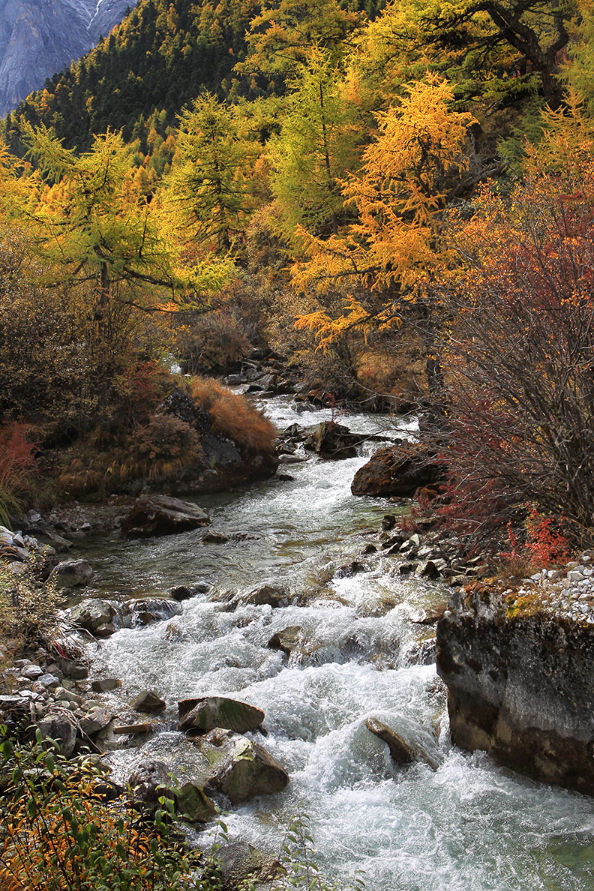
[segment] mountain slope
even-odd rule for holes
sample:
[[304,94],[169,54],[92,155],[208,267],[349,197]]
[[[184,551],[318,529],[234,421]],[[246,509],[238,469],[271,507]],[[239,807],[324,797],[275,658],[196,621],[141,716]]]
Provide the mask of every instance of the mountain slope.
[[[46,88],[31,95],[7,119],[5,136],[12,150],[20,155],[20,126],[23,121],[52,126],[66,145],[86,149],[90,144],[93,133],[105,132],[107,128],[122,129],[125,140],[133,138],[139,122],[145,121],[155,112],[165,110],[165,117],[170,124],[183,106],[189,104],[203,87],[221,95],[228,94],[232,83],[234,64],[245,55],[245,31],[259,7],[258,0],[140,0],[138,4],[117,28],[89,54],[46,84]],[[103,0],[102,4],[119,2],[119,0]]]
[[45,79],[80,57],[95,45],[101,34],[107,34],[123,17],[128,7],[134,5],[134,0],[46,0],[0,0],[0,115],[4,116],[32,91],[43,85]]

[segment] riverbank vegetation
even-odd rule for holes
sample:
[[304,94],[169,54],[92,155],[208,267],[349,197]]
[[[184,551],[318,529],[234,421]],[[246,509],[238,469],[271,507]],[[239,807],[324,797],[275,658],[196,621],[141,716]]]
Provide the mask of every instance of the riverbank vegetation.
[[[535,513],[573,548],[591,539],[594,525],[592,414],[592,205],[591,10],[583,0],[553,6],[542,1],[438,4],[298,4],[290,0],[259,6],[141,0],[109,38],[26,100],[3,122],[0,217],[0,438],[0,510],[5,521],[19,503],[116,491],[133,479],[166,474],[196,460],[200,443],[182,419],[158,411],[180,379],[168,370],[177,362],[187,374],[216,375],[236,371],[252,350],[276,351],[317,393],[360,401],[379,395],[423,411],[448,477],[439,512],[477,542],[501,549],[527,536],[526,518]],[[270,450],[274,433],[263,419],[213,385],[189,381],[181,385],[208,411],[215,431],[241,442],[246,450]]]

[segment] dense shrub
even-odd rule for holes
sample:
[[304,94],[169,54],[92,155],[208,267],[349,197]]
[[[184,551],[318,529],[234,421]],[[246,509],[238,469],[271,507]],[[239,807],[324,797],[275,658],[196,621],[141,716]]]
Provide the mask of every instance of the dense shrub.
[[213,432],[232,439],[242,448],[248,451],[270,453],[274,452],[274,441],[277,435],[276,427],[243,396],[235,394],[225,387],[210,379],[194,378],[191,382],[192,395],[209,414],[212,420]]
[[594,532],[594,183],[594,168],[589,161],[576,182],[562,180],[556,175],[534,175],[516,189],[510,201],[485,193],[477,204],[471,221],[461,223],[454,237],[463,265],[444,292],[444,302],[452,322],[443,352],[450,394],[443,455],[450,468],[452,502],[468,504],[467,518],[477,535],[498,527],[500,535],[506,533],[508,522],[522,521],[529,507],[555,521],[563,515],[566,531],[574,542],[591,539]]
[[52,581],[41,582],[41,565],[32,558],[28,563],[22,564],[22,571],[19,575],[11,572],[6,564],[0,563],[0,638],[3,642],[3,650],[14,658],[31,654],[40,646],[48,647],[58,636],[58,624],[56,612],[60,597]]
[[199,861],[198,856],[189,852],[176,840],[172,823],[173,803],[162,797],[153,823],[149,823],[137,810],[131,797],[122,796],[108,802],[105,796],[105,781],[91,759],[84,761],[74,770],[38,744],[32,751],[16,750],[5,737],[0,746],[2,774],[9,781],[3,797],[0,836],[0,884],[7,891],[166,891],[180,891],[197,887],[193,876]]
[[0,524],[9,525],[11,513],[20,511],[22,504],[22,498],[29,488],[31,477],[35,474],[36,464],[35,458],[37,447],[28,437],[28,429],[26,425],[15,422],[0,428]]

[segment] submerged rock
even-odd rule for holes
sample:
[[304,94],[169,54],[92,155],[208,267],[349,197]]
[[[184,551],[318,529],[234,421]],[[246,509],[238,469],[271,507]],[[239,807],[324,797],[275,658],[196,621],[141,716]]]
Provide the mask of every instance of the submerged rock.
[[171,535],[193,530],[210,523],[210,519],[206,513],[195,504],[165,495],[155,495],[138,499],[129,515],[121,521],[121,530],[124,537],[129,538],[147,538],[155,536]]
[[229,729],[238,733],[243,733],[258,728],[264,719],[265,714],[262,710],[248,704],[225,697],[211,696],[180,701],[178,707],[180,722],[180,729],[185,732],[190,731],[205,733],[215,728]]

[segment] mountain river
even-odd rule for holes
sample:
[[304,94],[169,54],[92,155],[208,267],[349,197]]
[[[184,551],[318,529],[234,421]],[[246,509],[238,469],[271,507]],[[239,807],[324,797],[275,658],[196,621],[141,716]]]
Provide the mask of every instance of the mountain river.
[[[197,694],[227,694],[264,709],[267,738],[256,737],[291,774],[286,792],[249,802],[225,816],[231,840],[241,838],[270,851],[278,850],[293,814],[307,813],[322,869],[335,879],[347,881],[359,873],[370,891],[594,891],[594,801],[579,795],[535,783],[496,766],[482,753],[470,755],[450,746],[444,689],[431,658],[433,629],[411,623],[412,612],[447,599],[447,587],[399,575],[395,558],[379,554],[360,557],[367,542],[376,542],[382,516],[394,507],[384,500],[351,496],[352,477],[378,443],[364,443],[359,457],[335,462],[309,457],[302,463],[281,467],[294,481],[270,480],[239,491],[196,498],[212,517],[212,528],[230,538],[225,544],[202,544],[202,531],[144,541],[102,540],[84,551],[96,571],[97,594],[162,597],[171,587],[207,579],[215,591],[184,602],[182,615],[144,628],[120,630],[91,654],[101,675],[122,677],[126,696],[148,687],[167,700],[173,718],[177,700]],[[109,757],[117,774],[127,777],[138,762],[161,757],[177,773],[191,772],[191,748],[179,733],[164,730],[139,748],[114,751]],[[439,762],[437,771],[422,761],[405,768],[394,766],[386,745],[365,728],[366,717],[378,717]],[[297,602],[284,608],[245,605],[232,612],[225,611],[220,591],[243,592],[265,584],[284,585]],[[329,410],[297,415],[288,396],[266,401],[266,411],[281,430],[295,422],[306,425],[329,419]],[[353,431],[401,436],[404,428],[378,416],[352,415],[338,419]],[[300,626],[305,643],[289,657],[265,646],[272,635],[288,626]],[[356,558],[364,563],[366,570],[347,578],[338,569]]]

